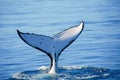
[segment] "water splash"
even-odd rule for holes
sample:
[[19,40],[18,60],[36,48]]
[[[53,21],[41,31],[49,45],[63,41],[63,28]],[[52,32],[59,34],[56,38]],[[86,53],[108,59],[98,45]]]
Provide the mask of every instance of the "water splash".
[[111,75],[115,72],[109,69],[101,68],[100,68],[85,66],[64,66],[57,68],[59,69],[58,72],[59,70],[58,74],[54,75],[53,74],[49,74],[47,73],[49,68],[47,66],[43,66],[41,67],[37,70],[31,71],[27,71],[14,73],[11,79],[19,80],[23,79],[21,80],[74,80],[72,79],[79,80],[88,80],[93,79],[91,80],[98,79],[110,79],[108,80],[112,79],[110,78],[114,76]]

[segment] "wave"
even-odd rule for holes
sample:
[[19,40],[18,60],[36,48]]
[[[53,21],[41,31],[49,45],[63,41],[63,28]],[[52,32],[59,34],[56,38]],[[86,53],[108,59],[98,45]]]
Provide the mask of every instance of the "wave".
[[[119,76],[119,73],[115,74],[116,72],[113,70],[108,69],[104,68],[100,68],[85,66],[66,66],[58,67],[58,74],[49,74],[47,73],[49,69],[49,67],[47,66],[42,66],[36,70],[31,71],[17,72],[12,75],[12,78],[8,79],[11,80],[88,80],[92,79],[93,80],[99,79],[103,80],[102,79],[106,80],[104,79],[108,80],[106,79],[112,80],[114,77],[115,75],[115,79],[117,74]],[[119,72],[118,70],[117,72]],[[119,79],[119,77],[117,78]]]

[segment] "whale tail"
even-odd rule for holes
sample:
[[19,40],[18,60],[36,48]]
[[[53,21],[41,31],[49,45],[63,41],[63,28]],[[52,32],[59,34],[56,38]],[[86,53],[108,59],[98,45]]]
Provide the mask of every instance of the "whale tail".
[[21,39],[26,43],[34,48],[35,48],[47,54],[49,57],[51,61],[51,65],[50,68],[49,73],[56,73],[57,71],[57,62],[59,57],[63,50],[69,46],[73,41],[77,39],[77,38],[80,34],[82,31],[84,27],[84,22],[81,22],[81,24],[70,28],[63,31],[57,34],[52,37],[47,36],[43,35],[34,34],[32,33],[26,33],[20,32],[18,29],[17,32],[18,34]]

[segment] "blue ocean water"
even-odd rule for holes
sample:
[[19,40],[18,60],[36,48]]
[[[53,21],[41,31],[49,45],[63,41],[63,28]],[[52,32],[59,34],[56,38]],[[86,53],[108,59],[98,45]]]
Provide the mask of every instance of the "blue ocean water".
[[[120,13],[120,1],[118,0],[82,0],[27,0],[0,0],[0,80],[14,79],[33,80],[119,80],[120,78]],[[29,32],[38,34],[42,34],[52,36],[61,31],[72,26],[80,24],[82,20],[85,22],[85,26],[84,30],[77,40],[70,46],[64,50],[62,54],[59,59],[59,72],[56,76],[48,75],[47,73],[50,63],[49,59],[44,53],[37,50],[27,45],[19,38],[17,34],[16,29],[18,29],[23,32]]]

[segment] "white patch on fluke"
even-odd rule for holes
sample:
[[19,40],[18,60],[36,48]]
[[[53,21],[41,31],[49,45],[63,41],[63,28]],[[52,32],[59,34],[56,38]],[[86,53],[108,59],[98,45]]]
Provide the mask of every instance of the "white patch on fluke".
[[19,32],[21,31],[17,30],[18,34],[23,41],[29,45],[37,49],[46,53],[49,57],[51,61],[51,66],[49,72],[49,73],[53,73],[53,74],[57,72],[57,62],[59,57],[63,50],[69,46],[73,41],[77,39],[77,38],[80,34],[82,31],[84,27],[84,22],[81,22],[81,24],[77,26],[72,27],[61,32],[57,34],[52,37],[42,35],[27,33]]

